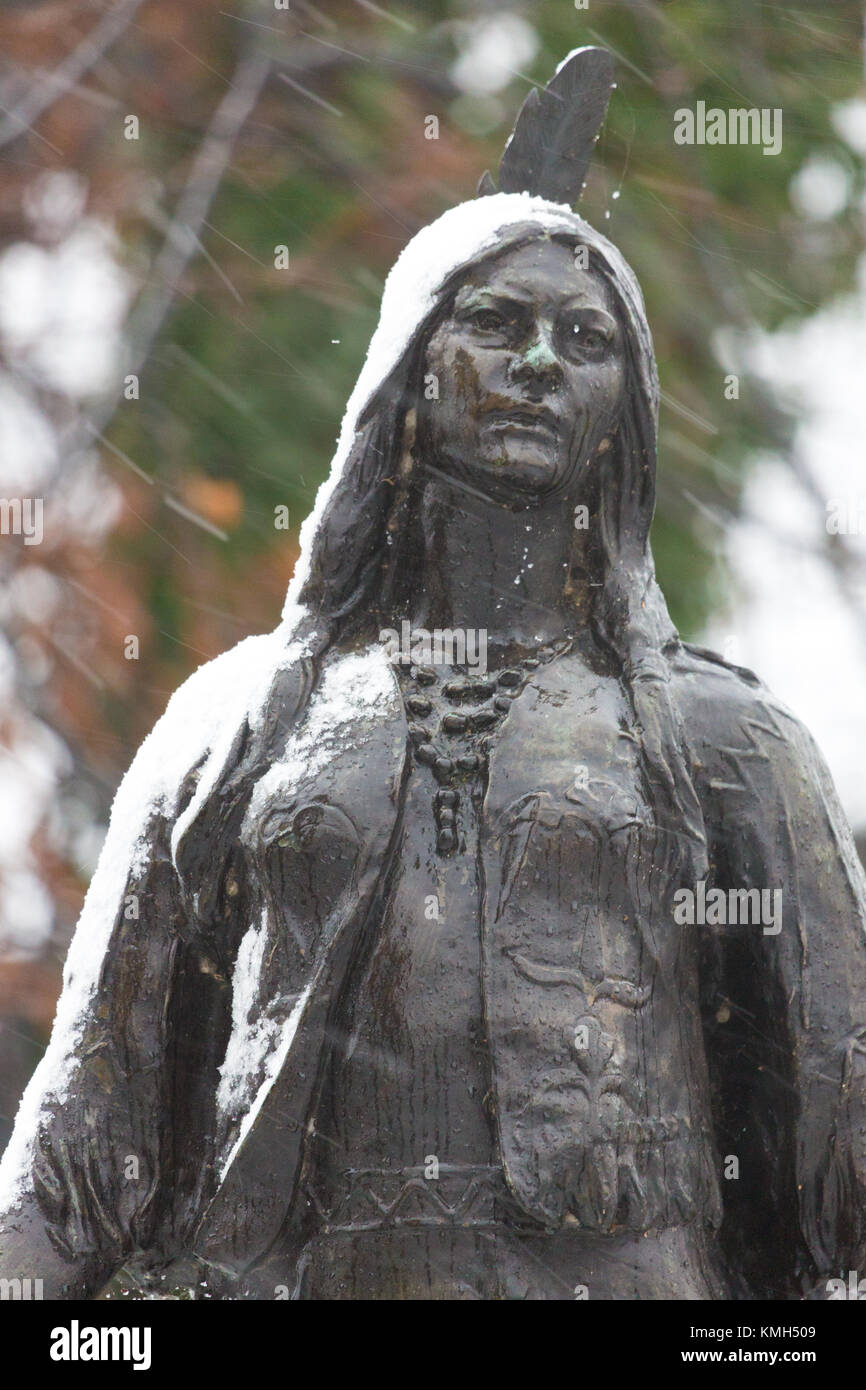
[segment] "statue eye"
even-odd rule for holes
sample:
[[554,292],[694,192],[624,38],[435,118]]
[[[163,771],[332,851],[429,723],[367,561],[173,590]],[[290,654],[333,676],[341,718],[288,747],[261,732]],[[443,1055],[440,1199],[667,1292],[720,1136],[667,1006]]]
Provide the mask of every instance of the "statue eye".
[[579,350],[597,355],[603,352],[609,344],[609,337],[603,330],[575,319],[566,333],[571,345]]
[[493,309],[481,309],[472,314],[472,323],[483,331],[496,331],[506,326],[507,321],[502,314]]

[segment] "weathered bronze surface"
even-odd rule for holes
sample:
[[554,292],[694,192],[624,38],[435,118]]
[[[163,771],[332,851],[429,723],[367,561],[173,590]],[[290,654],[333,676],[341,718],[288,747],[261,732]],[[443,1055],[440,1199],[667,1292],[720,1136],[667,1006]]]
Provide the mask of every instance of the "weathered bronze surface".
[[[579,218],[560,208],[555,227],[509,203],[497,242],[454,268],[361,417],[344,470],[316,531],[302,595],[305,653],[276,667],[262,718],[240,722],[203,794],[193,765],[173,801],[148,811],[145,854],[125,885],[142,903],[136,920],[118,912],[61,1103],[45,1099],[26,1179],[1,1219],[2,1274],[44,1278],[47,1296],[94,1295],[121,1269],[147,1291],[186,1289],[200,1297],[572,1299],[822,1297],[826,1278],[863,1267],[866,1154],[866,893],[862,871],[825,769],[806,732],[751,674],[679,641],[655,582],[648,540],[655,476],[655,366],[638,288],[619,256]],[[245,1025],[252,1037],[276,1036],[253,1108],[216,1101],[230,1040]],[[781,905],[778,919],[683,922],[676,893],[755,890]],[[487,666],[433,651],[387,661],[382,633],[485,634]],[[375,701],[348,672],[378,671]],[[138,1180],[124,1178],[126,1156],[138,1157]],[[332,717],[318,695],[340,688]]]

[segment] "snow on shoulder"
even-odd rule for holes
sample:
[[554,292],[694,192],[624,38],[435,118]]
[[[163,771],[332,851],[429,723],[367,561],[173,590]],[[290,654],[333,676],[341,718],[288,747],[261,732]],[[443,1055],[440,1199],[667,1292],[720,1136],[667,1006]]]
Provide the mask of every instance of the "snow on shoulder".
[[208,769],[221,763],[243,718],[257,721],[276,669],[301,653],[296,644],[287,644],[284,624],[268,635],[250,637],[195,671],[172,696],[164,713],[142,743],[115,796],[107,834],[66,959],[63,985],[50,1042],[24,1093],[13,1132],[0,1164],[0,1208],[6,1208],[25,1182],[42,1108],[66,1100],[77,1045],[128,882],[144,869],[147,850],[146,832],[153,813],[174,814],[178,792],[189,769],[210,753],[200,781],[209,780]]

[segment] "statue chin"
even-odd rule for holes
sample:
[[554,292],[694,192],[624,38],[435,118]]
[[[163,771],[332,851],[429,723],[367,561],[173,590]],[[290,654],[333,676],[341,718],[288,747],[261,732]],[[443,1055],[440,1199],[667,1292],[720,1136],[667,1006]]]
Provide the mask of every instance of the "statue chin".
[[495,442],[495,448],[483,449],[468,467],[460,470],[464,480],[496,501],[511,504],[533,505],[559,489],[567,481],[571,472],[566,461],[548,447],[541,449],[535,441],[500,437]]

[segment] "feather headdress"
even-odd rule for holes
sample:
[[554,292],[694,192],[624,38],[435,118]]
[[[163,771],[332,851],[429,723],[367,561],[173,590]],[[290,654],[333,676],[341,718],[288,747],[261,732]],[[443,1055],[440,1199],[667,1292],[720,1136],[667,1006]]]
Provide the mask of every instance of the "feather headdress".
[[478,184],[477,197],[500,192],[527,192],[555,203],[575,205],[580,197],[614,85],[614,61],[609,51],[591,46],[573,50],[559,65],[545,89],[533,88],[524,102],[503,153],[498,172],[498,187],[487,170]]

